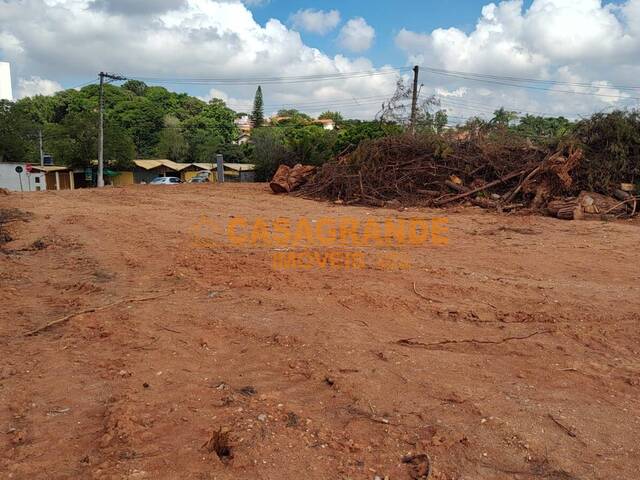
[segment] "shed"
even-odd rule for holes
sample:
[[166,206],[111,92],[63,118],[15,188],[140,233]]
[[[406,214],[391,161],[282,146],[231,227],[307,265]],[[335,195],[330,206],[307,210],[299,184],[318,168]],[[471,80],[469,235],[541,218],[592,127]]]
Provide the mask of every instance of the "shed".
[[244,183],[249,182],[255,182],[255,164],[225,163],[224,162],[225,181],[232,181]]
[[182,177],[183,171],[188,170],[193,164],[179,163],[166,159],[152,159],[144,160],[141,159],[132,161],[135,165],[134,174],[134,179],[135,183],[148,183],[157,177],[164,177],[169,176]]
[[[223,163],[224,169],[225,181],[248,183],[255,181],[255,164],[228,163]],[[206,170],[211,171],[210,179],[211,183],[216,181],[216,169],[217,167],[215,163],[193,163],[192,165],[196,166],[199,171]]]
[[75,189],[74,174],[73,170],[68,167],[62,166],[40,166],[32,165],[32,171],[38,173],[43,173],[45,176],[46,190],[60,190]]

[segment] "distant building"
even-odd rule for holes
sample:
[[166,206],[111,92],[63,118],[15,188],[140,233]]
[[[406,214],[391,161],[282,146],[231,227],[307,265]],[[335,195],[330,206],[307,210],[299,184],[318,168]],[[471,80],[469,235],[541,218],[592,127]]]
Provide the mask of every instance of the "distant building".
[[241,117],[237,118],[234,122],[236,126],[243,134],[247,134],[251,132],[252,128],[252,126],[248,115],[244,115]]
[[[27,173],[27,163],[0,162],[0,188],[4,188],[12,191],[23,191],[66,190],[75,188],[74,173],[70,168],[63,166],[48,166],[32,165],[32,171]],[[15,167],[19,167],[23,170],[18,174]]]
[[[165,159],[146,160],[133,160],[135,167],[133,174],[133,183],[148,183],[155,178],[167,176],[172,177],[177,177],[184,181],[188,181],[201,171],[210,171],[210,182],[216,182],[216,164],[212,163],[178,163]],[[230,163],[224,162],[224,169],[225,181],[240,182],[255,182],[255,165],[251,164],[244,164]]]
[[148,183],[157,177],[177,177],[185,180],[183,172],[195,169],[191,164],[185,163],[179,163],[166,159],[154,159],[138,160],[139,159],[133,161],[135,167],[134,172],[134,183]]
[[0,100],[6,100],[13,101],[12,88],[11,77],[10,64],[7,62],[0,62]]
[[242,133],[233,143],[237,145],[243,145],[249,143],[251,139],[250,135],[247,133]]
[[320,125],[326,130],[334,130],[335,128],[335,124],[334,120],[330,119],[318,119],[320,120],[316,120],[313,122]]

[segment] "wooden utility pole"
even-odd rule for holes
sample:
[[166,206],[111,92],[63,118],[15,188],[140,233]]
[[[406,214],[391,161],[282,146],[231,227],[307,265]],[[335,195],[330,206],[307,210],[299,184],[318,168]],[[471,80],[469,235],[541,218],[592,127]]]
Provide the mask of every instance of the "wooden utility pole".
[[415,65],[413,69],[414,75],[412,97],[411,120],[411,131],[414,135],[416,130],[417,112],[418,90],[419,66]]
[[104,140],[104,79],[107,78],[113,80],[127,80],[123,77],[109,74],[101,71],[99,74],[100,83],[99,81],[99,117],[98,162],[97,187],[104,187],[104,160],[103,156]]

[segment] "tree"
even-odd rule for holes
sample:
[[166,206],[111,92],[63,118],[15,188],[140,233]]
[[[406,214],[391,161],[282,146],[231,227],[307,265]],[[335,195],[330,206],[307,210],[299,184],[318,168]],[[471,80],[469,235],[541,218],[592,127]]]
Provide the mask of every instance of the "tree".
[[263,96],[261,86],[258,86],[255,96],[253,110],[250,116],[250,120],[253,128],[260,128],[264,123],[264,113]]
[[494,112],[494,116],[490,123],[492,125],[498,126],[507,127],[518,118],[517,112],[511,111],[507,111],[502,107]]
[[551,138],[561,136],[569,132],[573,125],[570,121],[563,117],[545,117],[529,115],[520,118],[517,126],[515,126],[514,130],[526,136],[535,137],[549,137]]
[[174,117],[168,116],[165,119],[165,128],[160,132],[157,153],[160,158],[166,158],[178,162],[185,162],[188,160],[189,146],[181,130],[180,123],[178,119]]
[[256,181],[269,181],[272,177],[280,164],[289,164],[293,162],[293,157],[286,145],[284,132],[280,129],[268,128],[255,129],[252,135],[252,139],[254,143],[254,162],[256,166]]
[[33,121],[33,117],[19,105],[6,100],[0,100],[0,161],[4,161],[21,162],[27,160],[34,161],[36,153],[35,148],[35,143],[37,136],[38,125]]
[[147,85],[143,82],[138,80],[127,80],[121,87],[132,92],[138,96],[144,96],[147,89]]
[[321,165],[331,158],[334,146],[337,140],[337,132],[333,131],[325,131],[321,126],[315,125],[306,126],[286,129],[285,134],[286,142],[289,150],[298,163],[314,165]]
[[237,128],[234,123],[235,117],[235,112],[227,107],[223,100],[213,98],[201,113],[182,122],[181,129],[189,146],[188,160],[194,162],[212,162],[214,157],[221,145],[231,143],[237,136]]
[[310,116],[296,109],[282,109],[277,112],[277,116],[284,119],[278,122],[279,125],[290,125],[294,126],[296,125],[300,126],[309,124],[313,120]]
[[355,147],[361,142],[365,140],[380,138],[390,135],[399,135],[403,130],[402,126],[394,123],[386,123],[378,121],[371,121],[349,120],[343,124],[338,134],[337,142],[334,147],[333,153],[338,154],[349,147]]
[[328,119],[333,120],[336,125],[341,124],[344,120],[343,116],[338,112],[326,111],[321,114],[318,118],[319,119]]
[[127,130],[132,137],[135,143],[138,155],[143,158],[148,158],[154,156],[159,139],[159,133],[164,125],[163,112],[161,108],[145,97],[134,97],[132,100],[120,102],[116,105],[112,112],[107,112],[107,116]]

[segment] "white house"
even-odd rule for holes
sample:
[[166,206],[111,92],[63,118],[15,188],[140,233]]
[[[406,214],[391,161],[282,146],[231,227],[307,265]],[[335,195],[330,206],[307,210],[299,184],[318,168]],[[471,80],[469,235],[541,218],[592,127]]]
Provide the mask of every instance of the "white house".
[[[12,191],[22,192],[51,190],[74,189],[75,187],[73,171],[67,167],[61,166],[40,166],[32,165],[32,173],[27,173],[26,163],[22,163],[0,162],[0,187]],[[19,174],[15,167],[20,167],[23,171]]]
[[334,120],[330,119],[320,119],[313,122],[319,124],[326,130],[334,130],[335,128],[335,124]]

